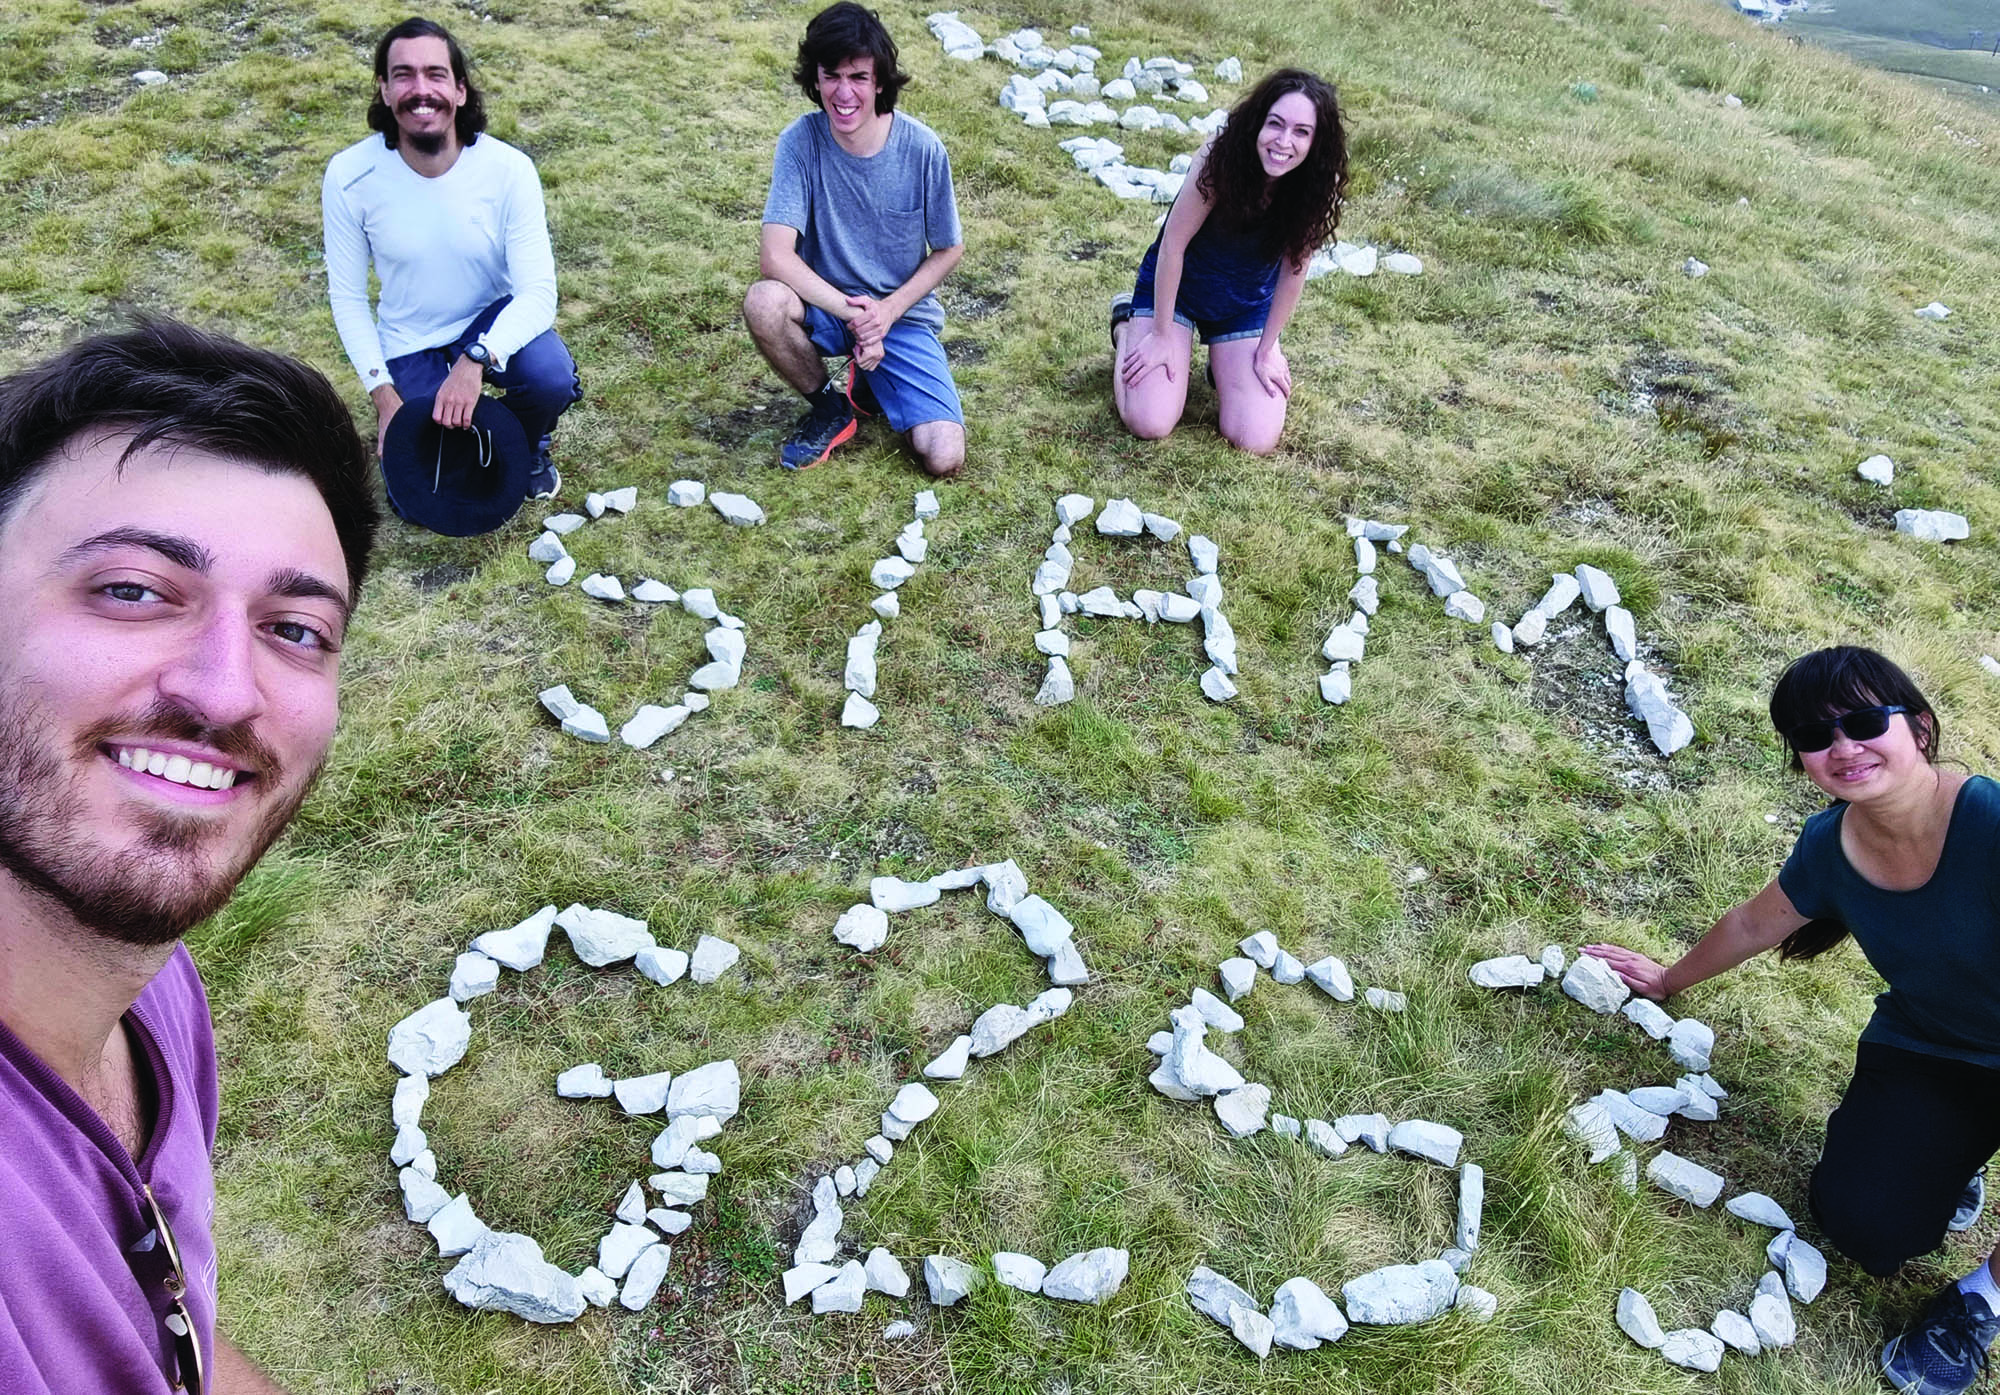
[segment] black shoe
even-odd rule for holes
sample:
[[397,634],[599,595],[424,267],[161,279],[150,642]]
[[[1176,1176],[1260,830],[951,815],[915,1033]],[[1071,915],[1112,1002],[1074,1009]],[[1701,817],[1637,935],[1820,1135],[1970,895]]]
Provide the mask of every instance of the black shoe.
[[1948,1223],[1948,1231],[1961,1232],[1971,1229],[1977,1222],[1983,1211],[1985,1201],[1984,1172],[1974,1174],[1961,1196],[1953,1216]]
[[796,424],[790,438],[781,446],[780,463],[784,468],[796,470],[812,467],[824,461],[836,447],[852,438],[858,426],[853,407],[843,394],[829,386],[814,393],[807,412]]
[[1962,1395],[1976,1384],[1988,1364],[1989,1348],[2000,1332],[2000,1320],[1979,1295],[1963,1293],[1954,1282],[1934,1297],[1916,1324],[1886,1344],[1881,1354],[1881,1367],[1889,1383],[1904,1395]]
[[554,499],[560,490],[561,478],[548,453],[544,450],[536,456],[530,471],[527,497],[532,500]]

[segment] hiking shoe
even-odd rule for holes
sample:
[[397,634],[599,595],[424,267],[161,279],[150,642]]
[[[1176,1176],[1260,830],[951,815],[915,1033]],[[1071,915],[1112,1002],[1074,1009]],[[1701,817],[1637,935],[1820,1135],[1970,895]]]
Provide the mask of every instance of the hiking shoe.
[[808,411],[800,418],[791,435],[781,448],[780,463],[784,468],[796,470],[812,467],[824,461],[836,447],[853,437],[858,426],[854,408],[840,392],[823,388],[811,397]]
[[1130,291],[1119,293],[1113,296],[1110,303],[1109,331],[1114,349],[1116,345],[1116,331],[1119,326],[1132,318],[1132,307],[1133,295]]
[[533,500],[546,500],[555,498],[560,489],[561,478],[548,453],[544,451],[538,454],[531,468],[528,485],[528,499]]
[[1982,1213],[1985,1202],[1985,1192],[1983,1172],[1975,1174],[1968,1183],[1948,1224],[1948,1231],[1961,1232],[1971,1229],[1977,1222]]
[[861,370],[850,365],[847,400],[858,414],[872,416],[881,414],[881,408],[868,376]]
[[1961,1395],[1972,1388],[1988,1365],[1990,1345],[2000,1333],[2000,1320],[1979,1295],[1963,1293],[1954,1282],[1935,1296],[1914,1326],[1886,1343],[1881,1355],[1882,1371],[1891,1385],[1904,1395]]

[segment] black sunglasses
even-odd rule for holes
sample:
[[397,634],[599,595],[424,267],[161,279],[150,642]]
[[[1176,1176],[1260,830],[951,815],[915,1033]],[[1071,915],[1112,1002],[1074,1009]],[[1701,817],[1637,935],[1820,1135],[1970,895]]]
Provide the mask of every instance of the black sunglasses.
[[1856,709],[1831,719],[1802,723],[1787,732],[1787,739],[1795,751],[1801,753],[1814,753],[1828,749],[1833,744],[1836,728],[1853,741],[1862,742],[1880,737],[1887,731],[1892,715],[1906,713],[1908,708],[1898,705],[1881,705]]
[[167,1220],[150,1187],[142,1184],[142,1191],[167,1264],[164,1283],[172,1308],[164,1320],[177,1357],[178,1378],[171,1389],[191,1395],[201,1395],[206,1387],[201,1351],[192,1316],[184,1301],[188,1288],[179,1252]]

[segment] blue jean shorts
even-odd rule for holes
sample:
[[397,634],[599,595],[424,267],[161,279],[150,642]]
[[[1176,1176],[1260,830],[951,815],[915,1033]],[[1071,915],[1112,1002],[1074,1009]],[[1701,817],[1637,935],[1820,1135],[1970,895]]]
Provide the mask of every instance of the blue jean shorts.
[[[878,366],[862,375],[874,393],[891,428],[901,434],[930,421],[949,421],[963,425],[962,408],[939,336],[927,326],[900,319],[890,326],[884,340],[884,357]],[[814,346],[828,356],[852,354],[854,346],[844,321],[817,306],[805,305],[807,331]]]
[[[1174,318],[1177,323],[1199,334],[1202,344],[1207,345],[1261,336],[1269,317],[1270,302],[1238,310],[1219,318],[1189,316],[1177,303]],[[1135,288],[1129,310],[1133,318],[1153,318],[1155,313],[1153,286],[1149,280]]]

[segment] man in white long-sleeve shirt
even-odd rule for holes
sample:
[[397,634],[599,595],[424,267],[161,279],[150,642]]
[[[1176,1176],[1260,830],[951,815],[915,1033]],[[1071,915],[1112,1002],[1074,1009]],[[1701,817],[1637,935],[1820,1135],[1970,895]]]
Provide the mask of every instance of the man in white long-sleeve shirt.
[[[403,399],[435,394],[432,418],[444,428],[468,428],[484,383],[498,387],[536,451],[529,496],[552,497],[561,483],[550,459],[550,437],[558,416],[582,395],[574,360],[553,327],[557,296],[555,271],[539,178],[529,156],[487,134],[482,97],[468,77],[465,57],[451,34],[435,22],[411,18],[389,30],[375,48],[376,96],[367,116],[374,134],[332,157],[322,189],[325,254],[333,316],[345,349],[378,411],[378,450]],[[379,315],[370,312],[368,278],[371,259],[381,287]]]

